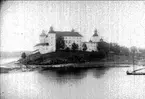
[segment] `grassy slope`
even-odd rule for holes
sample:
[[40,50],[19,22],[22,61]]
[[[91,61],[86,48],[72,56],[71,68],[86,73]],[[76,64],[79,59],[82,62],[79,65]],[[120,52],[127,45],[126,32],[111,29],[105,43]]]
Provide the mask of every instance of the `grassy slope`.
[[[43,54],[38,53],[30,55],[23,61],[24,60],[19,60],[23,63],[30,64],[47,64],[52,60],[56,61],[55,62],[51,64],[54,64],[69,63],[80,62],[91,61],[98,60],[98,58],[99,54],[95,52],[84,52],[80,51],[72,52],[59,51],[51,53]],[[57,63],[56,62],[57,60]]]
[[[40,65],[40,64],[42,65],[57,64],[75,63],[92,62],[101,62],[114,63],[123,64],[121,63],[126,64],[132,64],[132,57],[130,56],[120,55],[116,55],[112,54],[105,58],[101,57],[100,58],[101,54],[100,53],[92,52],[85,52],[81,51],[71,52],[62,51],[59,51],[51,53],[43,54],[38,53],[29,55],[25,60],[21,60],[21,62],[24,64],[33,64]],[[138,60],[135,62],[138,63]],[[52,61],[54,62],[51,62]]]

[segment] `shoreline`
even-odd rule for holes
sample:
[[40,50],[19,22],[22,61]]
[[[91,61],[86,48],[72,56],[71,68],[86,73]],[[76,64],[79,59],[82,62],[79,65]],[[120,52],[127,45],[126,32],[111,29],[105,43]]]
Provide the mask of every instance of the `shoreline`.
[[[44,69],[49,70],[64,70],[79,69],[86,69],[101,68],[111,68],[116,67],[114,68],[130,67],[132,66],[132,62],[120,61],[98,61],[100,62],[96,61],[89,62],[79,63],[72,63],[62,64],[46,65],[34,65],[36,64],[32,65],[25,65],[17,61],[14,61],[6,64],[4,64],[5,66],[0,67],[0,73],[5,73],[18,72],[16,71],[21,72],[37,71],[46,70]],[[136,65],[140,66],[144,66],[145,65],[140,65],[136,63]],[[16,67],[11,67],[11,65],[13,65]]]
[[[54,67],[55,68],[68,67],[82,68],[89,67],[130,67],[128,66],[122,66],[125,65],[131,65],[131,63],[119,63],[105,62],[107,63],[103,62],[87,62],[85,63],[74,63],[62,64],[48,65],[35,65],[37,66],[46,67],[50,68],[48,67],[53,68]],[[29,64],[28,66],[30,66]]]
[[[63,70],[76,69],[86,69],[101,68],[106,68],[119,67],[117,68],[126,67],[130,67],[131,64],[129,63],[123,63],[119,62],[121,63],[117,62],[119,63],[115,62],[94,62],[78,63],[71,63],[65,64],[49,65],[26,65],[19,63],[15,62],[17,63],[13,63],[12,61],[13,65],[17,65],[18,66],[19,64],[19,67],[0,67],[0,73],[5,73],[18,72],[16,71],[21,72],[26,72],[40,70],[46,70],[44,69],[53,70],[60,70],[61,68],[61,70],[65,69]],[[10,63],[7,64],[10,65]],[[28,66],[28,68],[25,67]]]

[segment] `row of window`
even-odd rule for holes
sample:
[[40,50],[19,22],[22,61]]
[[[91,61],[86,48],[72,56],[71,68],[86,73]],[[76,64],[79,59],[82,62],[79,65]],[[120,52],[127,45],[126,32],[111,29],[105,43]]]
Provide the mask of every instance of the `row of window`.
[[[71,45],[67,45],[65,46],[71,48],[73,46]],[[81,48],[80,44],[79,46],[78,44],[78,48]]]
[[70,39],[81,39],[81,37],[64,37],[64,39],[67,39],[65,40]]
[[86,45],[91,47],[93,47],[91,46],[96,47],[96,44],[88,44],[90,45]]
[[[72,46],[72,44],[66,44],[66,46],[71,48]],[[80,44],[78,44],[78,47],[82,47],[82,45]]]
[[65,40],[65,43],[75,43],[73,42],[77,43],[80,43],[82,41],[76,40]]

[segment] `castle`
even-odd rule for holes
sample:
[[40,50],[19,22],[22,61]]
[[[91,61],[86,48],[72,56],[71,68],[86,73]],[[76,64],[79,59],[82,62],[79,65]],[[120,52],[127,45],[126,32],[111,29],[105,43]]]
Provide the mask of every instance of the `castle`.
[[43,30],[39,37],[39,40],[40,42],[34,46],[35,52],[34,50],[34,54],[36,52],[40,52],[42,54],[53,52],[57,51],[56,50],[56,39],[60,37],[62,37],[64,40],[65,44],[65,48],[67,48],[67,47],[71,49],[73,43],[76,43],[78,46],[78,50],[83,50],[83,47],[82,47],[84,43],[86,44],[87,48],[86,52],[87,51],[98,51],[97,47],[98,45],[98,41],[99,43],[100,39],[97,33],[97,30],[94,31],[94,33],[89,42],[84,42],[83,40],[83,36],[77,32],[76,33],[73,29],[70,31],[56,31],[52,28],[54,27],[50,27],[50,28],[49,32]]

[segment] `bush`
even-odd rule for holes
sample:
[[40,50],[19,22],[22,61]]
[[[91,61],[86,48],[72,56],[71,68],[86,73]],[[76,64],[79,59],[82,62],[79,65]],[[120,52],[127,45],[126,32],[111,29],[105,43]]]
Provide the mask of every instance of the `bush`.
[[96,59],[94,58],[99,58],[100,59],[105,58],[105,52],[101,51],[97,52],[91,52],[89,56],[89,60]]
[[87,50],[87,46],[84,42],[82,46],[83,47],[83,51],[86,51]]
[[57,50],[61,50],[64,49],[65,45],[65,43],[63,37],[58,37],[56,40],[56,48]]
[[74,43],[72,45],[72,50],[74,51],[78,50],[78,44]]
[[21,56],[22,59],[25,59],[26,57],[26,53],[24,51]]
[[71,51],[70,50],[70,48],[68,47],[64,50],[67,52]]

